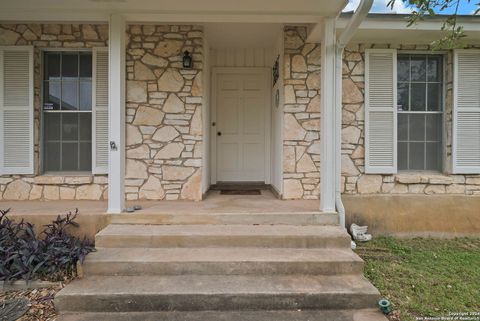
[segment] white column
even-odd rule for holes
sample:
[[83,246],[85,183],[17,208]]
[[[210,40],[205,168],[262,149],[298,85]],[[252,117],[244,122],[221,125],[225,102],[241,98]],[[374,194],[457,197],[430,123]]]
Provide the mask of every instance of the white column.
[[[125,178],[125,68],[125,34],[126,26],[124,17],[117,14],[112,14],[110,18],[109,27],[109,139],[110,143],[109,160],[108,185],[108,213],[121,213],[125,207],[125,194],[124,190]],[[111,148],[114,143],[116,148]]]
[[324,22],[321,57],[321,170],[320,209],[323,212],[335,212],[335,151],[336,153],[335,144],[335,45],[336,41],[335,28],[335,18],[326,18]]

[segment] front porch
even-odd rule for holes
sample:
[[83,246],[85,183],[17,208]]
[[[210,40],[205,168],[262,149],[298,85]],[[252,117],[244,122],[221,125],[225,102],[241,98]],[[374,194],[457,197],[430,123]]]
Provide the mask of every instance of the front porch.
[[199,202],[181,200],[164,202],[160,201],[127,201],[127,206],[139,205],[143,208],[133,213],[113,214],[107,214],[107,201],[66,200],[52,201],[0,201],[0,209],[11,209],[9,216],[19,220],[23,218],[27,221],[39,226],[47,224],[57,216],[78,209],[78,221],[81,226],[78,235],[87,235],[90,239],[94,239],[95,234],[110,223],[151,224],[193,224],[197,223],[212,224],[259,224],[267,222],[274,224],[296,224],[305,225],[313,223],[335,224],[339,221],[336,214],[320,213],[317,200],[281,200],[275,197],[271,191],[262,189],[262,195],[220,195],[220,191],[209,191],[203,201]]

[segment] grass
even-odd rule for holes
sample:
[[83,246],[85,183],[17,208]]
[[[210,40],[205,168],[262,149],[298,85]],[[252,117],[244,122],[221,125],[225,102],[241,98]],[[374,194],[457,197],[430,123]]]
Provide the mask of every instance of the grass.
[[364,244],[358,244],[356,252],[366,261],[365,275],[380,291],[383,297],[387,298],[392,302],[394,310],[390,316],[390,320],[412,321],[419,317],[447,317],[449,313],[462,312],[480,312],[480,238],[463,238],[447,240],[419,238],[413,239],[398,239],[390,237],[379,237],[372,241]]

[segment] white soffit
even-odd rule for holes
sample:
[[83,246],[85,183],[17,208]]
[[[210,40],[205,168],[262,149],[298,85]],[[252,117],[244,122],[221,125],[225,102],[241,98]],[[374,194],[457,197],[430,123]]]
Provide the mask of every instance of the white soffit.
[[[420,44],[424,43],[426,44],[438,39],[442,36],[441,28],[444,21],[444,17],[427,18],[423,21],[413,26],[407,27],[407,19],[408,15],[380,14],[370,14],[362,23],[351,41],[355,43],[400,43],[411,44],[415,43]],[[480,42],[480,17],[476,16],[458,16],[458,23],[463,26],[467,37],[463,39],[467,43],[476,43]],[[351,16],[350,14],[345,14],[337,21],[337,30],[341,31],[346,25]]]
[[108,21],[108,15],[112,13],[124,14],[128,21],[143,22],[171,22],[178,21],[201,22],[296,22],[300,23],[313,22],[318,22],[321,17],[335,16],[347,5],[347,0],[298,0],[294,1],[288,0],[220,0],[0,0],[0,21]]

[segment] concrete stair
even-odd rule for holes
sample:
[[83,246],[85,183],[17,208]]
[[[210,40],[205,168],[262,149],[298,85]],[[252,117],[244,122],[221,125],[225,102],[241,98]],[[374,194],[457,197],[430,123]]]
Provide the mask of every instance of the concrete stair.
[[363,261],[350,250],[338,249],[311,249],[271,248],[121,248],[103,248],[97,252],[91,253],[82,267],[84,275],[119,275],[123,276],[154,275],[183,275],[187,274],[204,275],[285,275],[297,274],[320,275],[361,274],[363,269]]
[[219,321],[223,320],[288,321],[334,321],[387,320],[378,313],[367,309],[375,309],[380,294],[362,275],[363,261],[350,250],[350,239],[345,230],[337,225],[297,225],[197,224],[151,225],[121,223],[111,224],[97,234],[96,239],[97,252],[89,254],[81,270],[84,277],[74,281],[56,295],[55,304],[61,315],[61,320],[151,320],[193,321],[198,320]]
[[196,311],[192,312],[188,311],[172,311],[150,312],[86,313],[68,313],[61,316],[59,321],[90,321],[94,320],[111,321],[212,321],[210,320],[219,321],[388,321],[385,317],[379,314],[377,310],[366,309],[364,310],[305,310],[285,311],[281,310],[273,311]]
[[119,248],[123,247],[134,248],[169,248],[188,247],[192,248],[203,247],[237,247],[290,248],[316,248],[339,247],[348,248],[350,244],[350,239],[347,233],[338,226],[301,226],[279,225],[135,225],[111,224],[96,235],[95,242],[96,247]]
[[136,224],[159,225],[187,225],[198,224],[221,225],[335,225],[339,223],[337,214],[333,213],[305,212],[285,213],[275,212],[263,213],[193,213],[189,214],[183,213],[177,213],[173,212],[153,213],[148,213],[140,212],[132,214],[131,213],[113,214],[109,215],[110,222],[114,224]]

